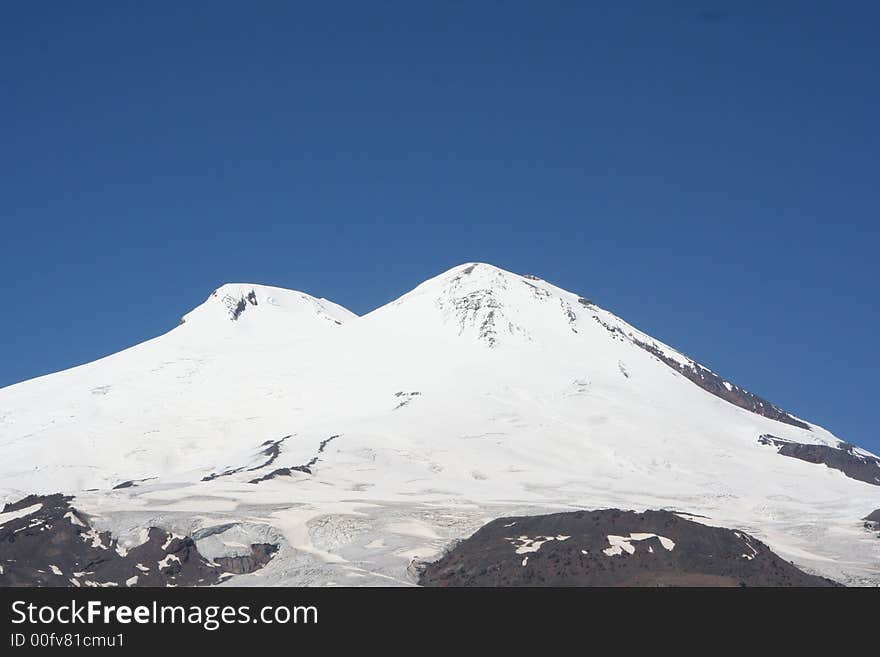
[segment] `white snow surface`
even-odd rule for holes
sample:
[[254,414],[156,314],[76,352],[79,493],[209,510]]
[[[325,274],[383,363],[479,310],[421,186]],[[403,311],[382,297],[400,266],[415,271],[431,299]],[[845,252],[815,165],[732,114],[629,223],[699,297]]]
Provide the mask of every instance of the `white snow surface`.
[[[32,493],[65,492],[101,531],[130,534],[152,524],[187,535],[209,527],[236,523],[280,538],[283,548],[268,567],[251,575],[232,577],[227,584],[412,584],[412,561],[430,558],[494,517],[586,508],[664,508],[706,516],[697,521],[747,530],[802,567],[849,583],[880,584],[880,542],[862,528],[859,519],[880,506],[880,487],[849,479],[837,471],[780,455],[756,442],[765,433],[789,440],[837,445],[840,440],[819,426],[803,429],[761,417],[709,394],[623,336],[632,335],[682,362],[694,362],[602,309],[544,281],[514,274],[483,263],[468,263],[430,279],[393,302],[360,318],[332,302],[295,291],[250,284],[223,285],[169,333],[98,361],[0,389],[0,501],[13,501]],[[317,456],[311,472],[247,483],[278,468],[304,465]],[[266,443],[287,437],[270,465]],[[135,486],[110,490],[126,480]],[[224,542],[214,537],[212,553]]]
[[[607,537],[610,547],[603,549],[603,553],[608,556],[618,556],[624,553],[631,554],[635,554],[636,548],[632,543],[641,541],[656,537],[660,542],[662,547],[668,551],[674,550],[675,543],[672,539],[652,533],[630,533],[628,537],[615,535],[608,535]],[[654,551],[650,547],[648,551]]]
[[6,523],[19,518],[22,518],[35,513],[41,510],[43,506],[41,502],[22,509],[0,513],[0,528]]

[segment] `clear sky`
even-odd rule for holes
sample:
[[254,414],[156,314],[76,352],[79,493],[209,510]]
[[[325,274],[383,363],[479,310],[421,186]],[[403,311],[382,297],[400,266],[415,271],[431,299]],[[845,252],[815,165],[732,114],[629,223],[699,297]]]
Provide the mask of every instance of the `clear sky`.
[[362,314],[447,268],[474,259],[540,277],[587,296],[742,385],[858,444],[880,451],[876,414],[878,298],[880,55],[880,5],[873,2],[376,2],[18,2],[0,6],[0,272],[6,290],[0,312],[0,386],[95,359],[166,331],[222,282],[262,282],[325,296]]

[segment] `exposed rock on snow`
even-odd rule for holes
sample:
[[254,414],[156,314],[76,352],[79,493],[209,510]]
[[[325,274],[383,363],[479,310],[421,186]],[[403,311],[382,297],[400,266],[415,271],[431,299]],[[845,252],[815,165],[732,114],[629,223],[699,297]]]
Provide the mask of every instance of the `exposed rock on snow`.
[[202,478],[202,481],[212,481],[220,477],[227,477],[242,472],[254,472],[268,467],[276,461],[281,452],[281,445],[292,435],[288,435],[278,440],[270,440],[263,443],[257,456],[268,457],[268,459],[252,467],[246,466],[225,469],[219,473],[212,473]]
[[183,317],[181,321],[182,325],[196,325],[204,329],[212,325],[215,331],[226,324],[253,329],[257,323],[267,320],[287,329],[289,335],[313,331],[330,325],[339,326],[355,317],[353,313],[325,299],[316,298],[301,292],[263,285],[230,283],[222,286],[213,292],[205,302]]
[[759,444],[777,446],[779,454],[799,459],[813,464],[823,464],[830,468],[843,472],[847,477],[875,485],[880,486],[880,458],[875,456],[848,443],[842,443],[837,447],[823,445],[799,443],[767,434],[759,436]]
[[[880,509],[878,509],[873,512],[864,518],[865,524],[865,528],[872,530],[880,530]],[[880,534],[878,534],[878,538],[880,538]]]
[[397,410],[407,405],[416,397],[420,396],[422,394],[418,391],[410,392],[397,391],[394,396],[398,401],[396,405],[393,410]]
[[[220,557],[211,562],[202,556],[191,538],[172,534],[156,527],[147,529],[144,542],[129,549],[123,547],[107,532],[100,532],[91,527],[88,518],[71,506],[71,498],[57,494],[48,496],[32,496],[4,506],[0,519],[8,519],[0,528],[0,586],[63,586],[92,587],[119,586],[206,586],[220,583],[225,573],[249,573],[263,567],[277,551],[277,545],[254,544],[247,555]],[[24,511],[29,513],[16,517],[12,516]]]
[[[832,581],[805,573],[776,555],[766,545],[745,533],[699,524],[667,511],[628,512],[610,509],[494,520],[457,545],[438,561],[423,565],[419,584],[432,586],[834,586]],[[516,533],[524,532],[540,537],[526,544],[521,536],[511,536],[511,522],[515,522]],[[547,537],[553,534],[566,537],[564,542]],[[529,551],[527,564],[520,555]],[[521,547],[510,550],[510,543]]]
[[[670,367],[704,390],[739,407],[768,418],[809,430],[811,425],[798,419],[766,400],[740,387],[725,380],[714,372],[693,360],[652,339],[615,318],[603,320],[597,314],[593,318],[610,333],[615,340],[628,341],[651,354],[664,364]],[[587,302],[582,304],[590,308],[591,303]]]
[[[334,435],[320,442],[318,446],[317,453],[305,464],[279,468],[265,475],[252,479],[247,483],[256,484],[282,476],[290,476],[296,471],[311,475],[313,466],[320,460],[320,454],[323,453],[329,443],[340,436]],[[275,461],[274,457],[262,466],[251,469],[254,470],[262,469]]]
[[247,308],[248,304],[255,306],[258,305],[255,290],[251,290],[242,296],[237,297],[230,294],[225,294],[220,301],[229,309],[230,318],[235,322],[239,317]]

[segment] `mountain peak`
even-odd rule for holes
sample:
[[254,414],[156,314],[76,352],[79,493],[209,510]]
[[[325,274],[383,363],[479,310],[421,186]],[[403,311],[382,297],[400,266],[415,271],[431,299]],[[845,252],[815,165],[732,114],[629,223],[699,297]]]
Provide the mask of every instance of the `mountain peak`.
[[431,326],[441,325],[448,332],[450,328],[460,336],[470,336],[489,347],[495,347],[507,343],[526,342],[576,333],[573,325],[577,320],[578,296],[550,284],[534,275],[520,275],[483,262],[467,262],[452,268],[424,282],[392,303],[370,314],[377,318],[394,313],[396,326],[406,325],[420,331],[429,330]]
[[448,270],[428,281],[442,279],[451,279],[459,277],[468,277],[472,279],[494,281],[498,282],[509,278],[520,279],[524,278],[530,280],[543,280],[532,274],[521,275],[485,262],[466,262],[451,268]]
[[345,308],[326,299],[314,297],[301,291],[250,283],[226,283],[213,291],[206,301],[185,315],[182,320],[183,325],[224,325],[253,326],[257,324],[272,325],[283,331],[289,329],[299,333],[311,324],[324,325],[339,325],[357,316]]

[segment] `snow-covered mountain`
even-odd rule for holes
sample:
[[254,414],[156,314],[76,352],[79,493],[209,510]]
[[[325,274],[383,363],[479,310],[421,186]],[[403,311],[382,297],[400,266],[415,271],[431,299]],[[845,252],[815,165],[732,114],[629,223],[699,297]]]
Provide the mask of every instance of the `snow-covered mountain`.
[[169,333],[96,362],[0,389],[0,500],[12,502],[33,493],[74,495],[78,509],[92,517],[95,524],[134,545],[146,526],[205,536],[205,554],[232,556],[244,545],[275,541],[282,550],[263,570],[233,579],[242,584],[371,584],[412,582],[411,560],[428,558],[498,516],[582,508],[669,509],[703,516],[702,522],[742,528],[806,570],[849,583],[880,583],[880,541],[864,530],[862,517],[880,506],[880,460],[736,385],[587,300],[532,276],[520,276],[483,263],[468,263],[430,279],[393,302],[360,318],[330,301],[293,291],[251,284],[223,285]]

